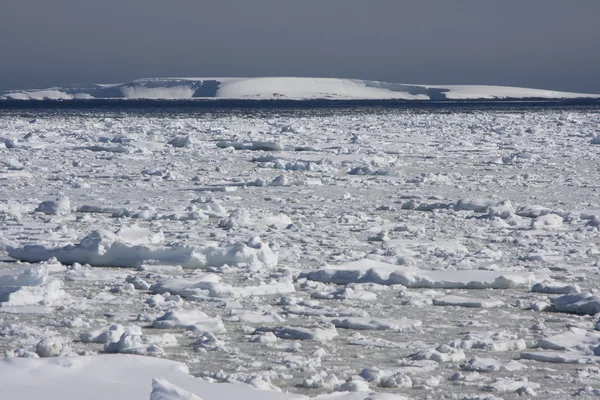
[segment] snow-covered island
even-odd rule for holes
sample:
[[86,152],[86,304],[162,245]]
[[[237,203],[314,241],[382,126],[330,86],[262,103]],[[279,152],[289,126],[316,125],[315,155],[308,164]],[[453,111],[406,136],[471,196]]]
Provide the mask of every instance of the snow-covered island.
[[[600,102],[512,102],[492,108],[483,103],[378,107],[369,102],[304,102],[301,107],[237,106],[242,101],[220,102],[219,107],[164,107],[168,102],[150,102],[159,107],[135,108],[127,100],[78,102],[86,109],[38,102],[12,101],[0,105],[0,400],[408,400],[587,399],[600,396]],[[389,97],[414,99],[534,96],[558,97],[578,95],[495,87],[434,87],[332,79],[269,78],[261,79],[168,79],[12,93],[9,98],[190,98],[195,97],[376,99]]]
[[352,79],[287,77],[233,78],[146,78],[116,84],[68,85],[39,89],[29,89],[0,92],[0,100],[61,100],[84,99],[111,99],[115,98],[134,99],[204,99],[208,98],[229,99],[279,99],[302,100],[320,99],[339,100],[448,100],[509,99],[569,99],[600,98],[600,94],[586,94],[503,86],[469,85],[430,85],[397,83]]

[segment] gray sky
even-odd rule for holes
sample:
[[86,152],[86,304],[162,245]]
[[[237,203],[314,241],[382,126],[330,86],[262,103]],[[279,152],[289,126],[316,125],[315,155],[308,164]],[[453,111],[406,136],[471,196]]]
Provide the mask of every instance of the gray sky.
[[600,0],[282,0],[0,0],[0,89],[29,88],[71,83],[115,83],[143,77],[176,76],[307,76],[356,78],[419,84],[493,84],[600,93]]

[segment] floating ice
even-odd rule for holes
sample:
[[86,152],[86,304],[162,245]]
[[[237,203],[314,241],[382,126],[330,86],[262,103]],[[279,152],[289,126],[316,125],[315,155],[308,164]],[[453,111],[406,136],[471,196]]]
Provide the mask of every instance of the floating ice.
[[536,347],[549,350],[568,350],[572,349],[579,350],[584,350],[586,349],[591,350],[600,344],[600,332],[594,331],[589,331],[581,328],[571,327],[569,330],[560,334],[541,339],[536,343]]
[[330,325],[325,327],[308,328],[300,327],[261,327],[257,329],[257,332],[271,332],[276,336],[283,339],[298,340],[330,341],[339,335],[334,325]]
[[387,330],[404,331],[414,329],[421,326],[422,322],[418,320],[401,319],[397,320],[389,320],[369,318],[359,317],[347,317],[345,318],[340,318],[332,319],[331,322],[337,328],[364,330]]
[[449,295],[433,299],[433,305],[444,306],[457,306],[461,307],[482,308],[487,308],[500,307],[504,305],[503,301],[492,299],[482,299],[463,297],[461,296]]
[[206,314],[198,310],[176,310],[174,311],[169,311],[154,320],[151,327],[162,329],[173,329],[180,328],[187,329],[191,328],[196,331],[203,332],[213,332],[218,333],[225,332],[225,328],[223,322],[219,316],[214,317],[210,317]]
[[50,200],[42,202],[38,206],[34,211],[43,213],[49,215],[66,215],[70,214],[71,210],[71,205],[68,197],[61,197],[56,200]]
[[81,263],[96,266],[135,267],[150,261],[171,265],[180,265],[186,268],[201,268],[215,266],[244,264],[254,268],[274,268],[277,264],[277,257],[271,250],[267,244],[262,242],[259,238],[253,238],[246,243],[239,242],[225,247],[157,246],[163,239],[162,233],[154,233],[136,226],[129,228],[122,228],[115,233],[105,230],[96,230],[81,240],[79,244],[60,247],[48,247],[41,245],[27,245],[15,248],[9,248],[9,255],[14,258],[30,262],[44,261],[54,257],[63,264]]
[[522,370],[528,368],[523,364],[514,360],[498,360],[490,358],[482,358],[476,357],[469,360],[461,367],[468,371],[486,372],[509,371],[509,372]]
[[399,284],[413,288],[467,288],[478,289],[487,288],[502,289],[524,287],[530,287],[536,278],[532,273],[523,272],[478,270],[441,270],[431,271],[405,267],[368,259],[364,259],[344,264],[338,265],[301,273],[299,277],[321,282],[342,284],[372,282],[386,285]]
[[207,275],[202,278],[193,280],[169,278],[158,281],[156,284],[152,285],[151,290],[155,293],[161,293],[168,292],[174,294],[178,294],[184,297],[199,296],[222,297],[243,297],[261,295],[286,294],[295,292],[295,288],[292,281],[286,277],[276,281],[265,282],[264,284],[255,286],[235,287],[230,284],[220,283],[217,275]]
[[62,288],[62,281],[58,279],[49,278],[49,266],[45,262],[37,265],[28,267],[21,267],[10,271],[4,272],[0,276],[0,303],[3,307],[22,306],[26,306],[39,304],[50,305],[55,301],[66,295]]
[[590,293],[577,293],[575,294],[569,294],[556,298],[552,300],[552,305],[556,311],[577,314],[588,314],[593,315],[600,312],[600,296],[594,295]]

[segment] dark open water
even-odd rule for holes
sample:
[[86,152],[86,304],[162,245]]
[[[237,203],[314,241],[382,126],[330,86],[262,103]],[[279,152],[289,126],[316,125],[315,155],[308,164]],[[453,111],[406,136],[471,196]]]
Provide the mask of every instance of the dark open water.
[[427,100],[423,101],[407,100],[231,100],[224,99],[196,100],[150,100],[95,99],[89,100],[0,100],[0,115],[15,114],[29,115],[52,114],[118,114],[123,113],[157,115],[184,115],[233,113],[248,114],[271,114],[275,112],[309,113],[313,111],[322,113],[371,112],[384,112],[394,110],[411,110],[415,112],[447,112],[511,111],[522,112],[549,109],[600,111],[600,99],[547,100],[543,99],[513,100],[445,100],[437,101]]

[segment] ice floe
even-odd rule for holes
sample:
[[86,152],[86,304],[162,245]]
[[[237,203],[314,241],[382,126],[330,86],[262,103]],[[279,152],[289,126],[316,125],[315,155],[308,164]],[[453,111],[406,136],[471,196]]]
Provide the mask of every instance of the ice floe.
[[480,289],[485,288],[504,289],[530,286],[535,281],[535,274],[524,272],[477,270],[426,270],[405,267],[368,259],[364,259],[349,263],[333,266],[328,266],[324,268],[299,274],[301,278],[323,282],[340,284],[359,283],[369,282],[388,285],[399,284],[413,288],[465,288]]

